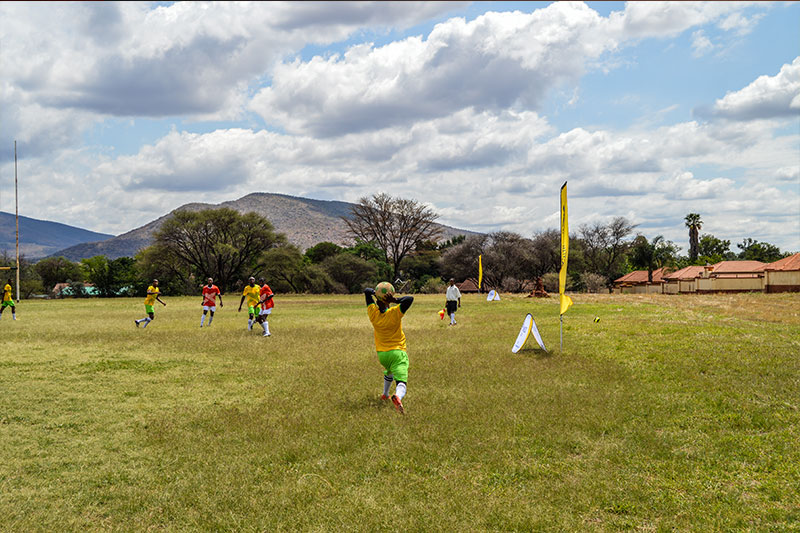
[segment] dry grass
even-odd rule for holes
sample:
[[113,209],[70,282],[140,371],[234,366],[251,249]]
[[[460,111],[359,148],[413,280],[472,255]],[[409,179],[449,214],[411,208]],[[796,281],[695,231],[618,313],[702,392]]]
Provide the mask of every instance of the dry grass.
[[[6,349],[0,356],[0,517],[0,528],[11,531],[61,530],[368,531],[403,528],[411,531],[642,530],[793,530],[800,521],[800,450],[800,330],[797,319],[800,295],[652,296],[574,295],[575,305],[565,316],[565,351],[558,354],[557,299],[536,300],[504,295],[501,302],[487,303],[477,296],[465,296],[457,328],[437,319],[444,297],[419,296],[405,319],[411,364],[406,418],[378,399],[382,381],[361,296],[278,296],[269,340],[245,330],[246,316],[224,307],[210,328],[199,329],[199,298],[169,298],[147,330],[137,330],[131,321],[142,314],[141,300],[95,300],[21,303],[18,322],[0,321]],[[526,312],[534,314],[550,354],[529,346],[516,356],[509,351]]]

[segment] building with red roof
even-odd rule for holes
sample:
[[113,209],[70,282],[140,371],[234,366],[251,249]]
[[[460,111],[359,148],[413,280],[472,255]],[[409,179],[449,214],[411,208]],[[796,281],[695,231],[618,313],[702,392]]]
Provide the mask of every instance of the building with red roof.
[[648,270],[639,270],[631,272],[615,280],[614,283],[613,292],[627,294],[658,294],[662,293],[662,282],[665,271],[664,267],[652,271],[652,283],[648,282]]
[[696,284],[697,280],[703,273],[704,267],[692,265],[666,275],[663,278],[663,290],[664,294],[692,293],[696,292]]
[[769,293],[786,292],[800,292],[800,252],[793,255],[762,266],[765,278],[765,291]]
[[696,283],[696,292],[700,293],[719,292],[764,292],[764,263],[757,261],[722,261],[713,265],[707,265],[703,267],[703,271]]

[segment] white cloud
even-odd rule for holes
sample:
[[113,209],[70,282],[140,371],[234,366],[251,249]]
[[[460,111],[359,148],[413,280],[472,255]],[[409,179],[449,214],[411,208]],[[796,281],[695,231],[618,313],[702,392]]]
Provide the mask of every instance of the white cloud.
[[716,21],[727,15],[725,20],[729,20],[731,16],[751,5],[757,5],[757,2],[627,2],[624,12],[615,12],[609,17],[619,27],[626,37],[633,38],[658,37],[667,37],[677,35],[690,28]]
[[724,97],[716,101],[712,113],[716,116],[736,120],[754,120],[781,117],[795,117],[800,116],[800,57],[796,57],[792,63],[783,65],[778,74],[774,76],[762,75],[742,90],[727,93]]
[[[216,3],[194,2],[158,6],[142,2],[32,3],[0,3],[0,59],[5,75],[0,100],[0,111],[4,125],[0,141],[6,142],[8,136],[36,139],[29,146],[37,154],[76,144],[87,127],[109,115],[143,117],[182,116],[216,120],[237,118],[242,112],[249,85],[266,76],[276,61],[309,45],[341,41],[361,28],[404,28],[461,6],[457,3],[437,2],[388,3],[378,2],[338,3],[314,2]],[[43,132],[26,127],[34,122]],[[35,121],[25,119],[35,115]]]
[[693,54],[695,57],[699,57],[714,49],[714,46],[703,30],[699,30],[692,33],[692,42]]
[[290,132],[326,136],[378,129],[446,116],[468,108],[480,111],[513,108],[536,109],[551,88],[565,81],[575,81],[583,71],[586,59],[597,56],[617,45],[603,29],[603,18],[583,4],[557,3],[531,13],[488,13],[468,23],[461,19],[451,19],[436,26],[427,38],[414,37],[377,48],[367,44],[354,46],[342,56],[316,57],[306,63],[299,60],[276,67],[272,85],[261,90],[253,99],[252,108],[268,122],[280,125]]

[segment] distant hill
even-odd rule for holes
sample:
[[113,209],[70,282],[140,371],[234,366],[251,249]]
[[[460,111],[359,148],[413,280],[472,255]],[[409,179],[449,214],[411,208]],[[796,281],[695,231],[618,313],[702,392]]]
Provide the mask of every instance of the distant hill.
[[[183,210],[196,210],[227,207],[242,213],[255,212],[270,220],[276,231],[285,234],[290,242],[304,250],[320,242],[327,241],[344,246],[352,245],[341,217],[349,217],[353,204],[345,202],[316,200],[279,194],[265,193],[251,193],[237,200],[216,204],[194,203],[186,204],[163,216],[145,225],[113,238],[99,242],[83,243],[61,250],[56,255],[62,255],[73,260],[100,255],[104,255],[111,259],[126,256],[132,257],[141,249],[151,244],[153,234],[173,212]],[[459,235],[468,235],[476,233],[441,225],[444,240]]]
[[[59,223],[19,216],[20,230],[20,254],[29,259],[37,259],[48,256],[62,249],[82,243],[103,241],[114,237],[112,235],[95,232]],[[16,240],[16,232],[15,215],[0,211],[0,253],[4,252],[13,256],[15,252]]]

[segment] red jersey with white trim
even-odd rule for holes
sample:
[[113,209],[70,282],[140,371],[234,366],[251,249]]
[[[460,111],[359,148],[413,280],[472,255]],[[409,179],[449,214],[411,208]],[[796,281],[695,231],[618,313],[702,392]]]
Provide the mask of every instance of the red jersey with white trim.
[[[273,293],[268,285],[264,284],[260,290],[260,298],[262,299],[266,296],[273,295]],[[265,302],[261,303],[261,309],[266,310],[273,308],[274,304],[273,299],[275,298],[271,298]]]
[[206,285],[202,289],[203,301],[203,306],[207,306],[212,307],[216,305],[216,301],[215,300],[217,295],[221,294],[219,288],[215,285],[210,286]]

